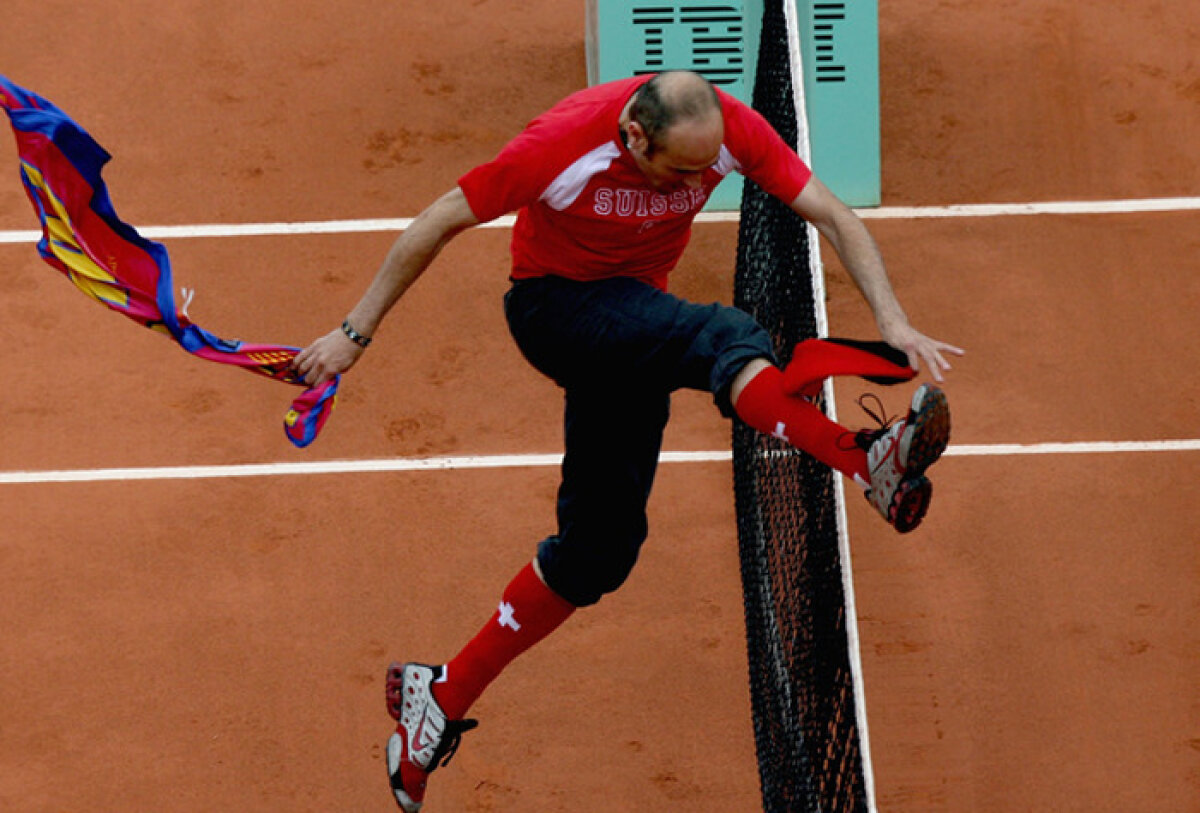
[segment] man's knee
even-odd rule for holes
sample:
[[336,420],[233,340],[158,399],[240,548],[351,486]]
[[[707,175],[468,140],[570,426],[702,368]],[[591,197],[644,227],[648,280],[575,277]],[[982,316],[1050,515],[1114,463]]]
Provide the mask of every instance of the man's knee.
[[768,332],[747,313],[733,307],[722,307],[710,322],[701,338],[700,344],[711,356],[713,360],[709,375],[709,388],[721,413],[727,417],[735,415],[733,404],[744,385],[762,368],[775,362],[773,343]]
[[627,528],[622,531],[614,530],[548,537],[539,545],[537,561],[547,585],[556,593],[576,606],[587,606],[597,603],[604,595],[616,591],[627,579],[637,561],[641,546],[647,535],[644,525],[639,528]]
[[748,361],[734,377],[730,388],[729,401],[735,409],[741,393],[749,382],[761,372],[773,364],[766,358],[759,357]]

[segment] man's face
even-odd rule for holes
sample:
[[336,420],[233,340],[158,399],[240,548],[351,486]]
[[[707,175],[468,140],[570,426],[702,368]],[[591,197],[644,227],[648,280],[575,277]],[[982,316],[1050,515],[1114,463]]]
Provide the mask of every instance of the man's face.
[[705,119],[679,122],[666,131],[659,148],[651,151],[644,131],[636,120],[629,123],[629,149],[641,171],[658,192],[670,192],[684,188],[699,188],[704,171],[713,166],[718,159],[723,135],[723,121],[717,113]]

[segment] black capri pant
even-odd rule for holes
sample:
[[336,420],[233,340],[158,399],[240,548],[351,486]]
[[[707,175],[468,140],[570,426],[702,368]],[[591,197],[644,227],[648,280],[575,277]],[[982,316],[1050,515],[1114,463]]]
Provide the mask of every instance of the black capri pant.
[[728,398],[732,382],[744,365],[757,357],[775,361],[770,337],[747,313],[725,305],[696,305],[627,277],[585,283],[550,276],[514,282],[505,297],[506,318],[518,347],[533,366],[565,390],[563,467],[557,503],[558,532],[540,543],[537,561],[550,589],[577,606],[588,606],[619,587],[631,572],[648,531],[646,510],[669,411],[670,393],[681,387],[711,392],[720,411],[729,418],[734,414]]

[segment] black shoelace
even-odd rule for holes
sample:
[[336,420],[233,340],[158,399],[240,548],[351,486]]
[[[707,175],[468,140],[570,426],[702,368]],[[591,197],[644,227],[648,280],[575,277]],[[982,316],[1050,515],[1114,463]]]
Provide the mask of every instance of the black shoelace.
[[432,755],[427,772],[431,772],[438,767],[448,764],[457,751],[460,744],[463,733],[477,727],[478,721],[474,719],[467,719],[463,720],[448,720],[440,742]]
[[[877,435],[886,432],[895,422],[899,418],[899,414],[886,417],[886,410],[880,398],[873,393],[865,393],[855,400],[860,408],[877,423],[879,428],[871,431]],[[872,399],[877,409],[873,410],[864,403],[868,398]]]
[[[866,428],[853,432],[847,432],[841,437],[849,440],[849,445],[844,450],[852,449],[856,447],[865,451],[869,450],[871,444],[889,430],[899,417],[898,415],[887,416],[886,408],[880,398],[873,393],[868,393],[861,394],[856,400],[857,405],[877,424],[877,428],[871,429]],[[866,403],[869,398],[873,403],[874,409]]]

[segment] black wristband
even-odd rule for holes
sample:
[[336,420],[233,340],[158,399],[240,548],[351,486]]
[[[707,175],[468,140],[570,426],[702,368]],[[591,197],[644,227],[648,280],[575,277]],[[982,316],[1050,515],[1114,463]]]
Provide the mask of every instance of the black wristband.
[[363,348],[368,347],[373,339],[358,333],[350,324],[347,318],[342,324],[341,328],[343,332],[349,339]]

